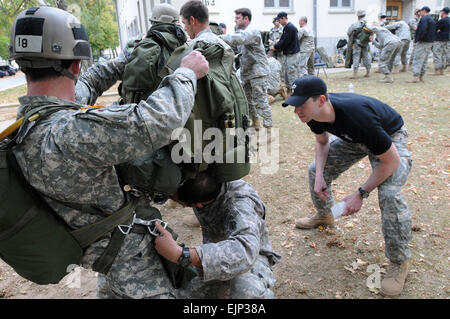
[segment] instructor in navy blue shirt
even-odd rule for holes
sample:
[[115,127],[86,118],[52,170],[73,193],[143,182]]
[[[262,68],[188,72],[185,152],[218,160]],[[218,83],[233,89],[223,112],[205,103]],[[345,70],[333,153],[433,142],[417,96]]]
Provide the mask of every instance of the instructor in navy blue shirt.
[[288,16],[286,12],[280,12],[276,18],[280,23],[283,27],[283,32],[280,39],[269,49],[273,51],[277,50],[283,52],[283,58],[285,74],[283,76],[286,87],[290,90],[289,94],[292,93],[292,86],[293,82],[297,79],[300,73],[300,68],[299,64],[300,60],[300,48],[298,36],[298,29],[289,21]]
[[317,210],[315,216],[302,218],[296,222],[296,227],[302,229],[311,229],[322,225],[331,226],[335,223],[331,208],[334,203],[331,186],[334,180],[353,165],[367,156],[373,169],[371,174],[366,181],[361,181],[360,187],[343,199],[346,205],[343,216],[347,216],[360,212],[364,200],[378,187],[378,198],[381,211],[382,227],[385,243],[385,255],[391,262],[387,272],[381,283],[381,291],[384,295],[393,296],[398,295],[402,292],[408,269],[408,260],[411,255],[409,243],[412,239],[411,216],[408,206],[401,196],[401,187],[405,184],[412,165],[411,153],[407,148],[407,134],[402,117],[393,108],[374,98],[351,93],[327,93],[327,87],[323,80],[315,76],[305,76],[294,81],[294,93],[283,103],[284,107],[291,105],[295,107],[295,112],[303,123],[307,124],[316,137],[315,160],[309,168],[309,183],[312,200]]

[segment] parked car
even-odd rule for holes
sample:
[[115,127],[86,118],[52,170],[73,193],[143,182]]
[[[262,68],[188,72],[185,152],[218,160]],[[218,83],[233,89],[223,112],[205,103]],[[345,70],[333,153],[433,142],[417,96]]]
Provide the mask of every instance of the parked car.
[[6,75],[15,75],[16,73],[16,71],[12,66],[8,65],[0,65],[0,71],[4,71],[8,74]]
[[5,71],[0,70],[0,78],[4,78],[3,77],[8,75],[9,74]]

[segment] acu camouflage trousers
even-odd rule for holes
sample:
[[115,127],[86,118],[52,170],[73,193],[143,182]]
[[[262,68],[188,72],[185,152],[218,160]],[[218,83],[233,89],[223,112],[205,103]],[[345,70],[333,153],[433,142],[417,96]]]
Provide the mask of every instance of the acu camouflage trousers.
[[437,70],[444,69],[450,62],[450,61],[447,61],[448,53],[449,55],[448,49],[448,45],[450,41],[435,41],[433,44],[433,52],[434,68]]
[[269,104],[267,93],[267,77],[263,76],[245,81],[243,84],[243,88],[249,105],[249,115],[253,121],[260,117],[263,119],[263,125],[266,127],[272,127],[272,112],[271,108]]
[[[385,243],[385,254],[387,258],[393,262],[401,263],[411,257],[411,253],[408,244],[412,239],[412,218],[407,203],[401,198],[401,188],[406,182],[412,166],[411,152],[407,148],[406,138],[407,136],[407,130],[403,128],[391,136],[400,157],[400,164],[395,173],[378,186],[378,199],[381,212],[382,223],[382,227]],[[324,177],[331,195],[329,199],[325,202],[314,192],[315,178],[315,162],[312,163],[309,169],[309,183],[312,200],[319,214],[330,214],[334,200],[332,194],[332,181],[338,178],[344,172],[367,155],[373,169],[379,164],[378,158],[369,151],[364,145],[347,142],[339,138],[335,138],[330,144],[330,148],[324,172]]]
[[428,58],[432,49],[433,43],[423,42],[416,42],[415,45],[414,49],[414,53],[412,65],[412,71],[414,76],[424,75],[426,72],[426,70]]
[[215,280],[206,282],[197,277],[192,280],[186,288],[177,290],[177,298],[182,299],[274,299],[273,287],[275,283],[275,279],[267,257],[259,255],[250,271],[243,273],[228,281],[221,281]]
[[362,59],[364,67],[367,69],[365,70],[370,70],[371,66],[371,58],[369,45],[365,46],[367,47],[362,47],[356,44],[353,49],[353,67],[354,71],[359,69],[360,61]]
[[387,44],[383,47],[379,56],[379,66],[380,70],[383,74],[387,74],[391,73],[393,68],[394,62],[396,57],[400,51],[402,44],[403,43],[399,41],[397,42],[392,42]]
[[287,89],[291,89],[294,82],[299,76],[299,71],[300,53],[295,53],[297,54],[283,55],[284,61],[284,78]]

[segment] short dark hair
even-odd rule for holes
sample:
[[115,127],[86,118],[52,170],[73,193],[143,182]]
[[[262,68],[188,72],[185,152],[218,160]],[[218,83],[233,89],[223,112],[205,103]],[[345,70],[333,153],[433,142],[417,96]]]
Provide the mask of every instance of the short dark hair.
[[221,184],[214,176],[207,172],[202,172],[197,175],[195,179],[190,179],[185,182],[182,186],[178,188],[177,196],[180,201],[188,205],[192,205],[198,203],[205,203],[216,199],[220,192],[221,188]]
[[[51,68],[28,68],[21,70],[25,73],[27,81],[31,82],[35,82],[47,80],[55,78],[57,78],[63,75],[55,70],[56,69],[49,67]],[[75,60],[61,60],[61,64],[62,68],[67,69],[69,69],[72,64]]]
[[250,9],[246,8],[240,8],[236,10],[235,9],[235,14],[240,14],[244,17],[248,17],[249,21],[253,20],[252,19],[252,14]]
[[180,10],[180,15],[186,19],[190,19],[190,17],[194,17],[196,19],[201,23],[208,23],[209,21],[209,12],[208,8],[204,5],[202,1],[196,0],[190,0],[183,5]]

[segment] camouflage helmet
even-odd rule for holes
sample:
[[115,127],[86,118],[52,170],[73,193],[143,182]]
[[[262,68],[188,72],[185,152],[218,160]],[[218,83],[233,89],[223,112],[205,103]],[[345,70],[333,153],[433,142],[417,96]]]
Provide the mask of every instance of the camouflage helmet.
[[153,23],[175,23],[179,21],[179,15],[177,10],[171,5],[167,3],[163,3],[155,6],[152,11],[152,14],[150,20]]
[[364,10],[358,10],[357,13],[358,18],[359,17],[363,17],[366,16],[366,11]]
[[61,68],[61,60],[91,60],[92,54],[87,33],[84,27],[75,16],[63,10],[51,7],[42,6],[44,7],[32,7],[21,12],[14,21],[11,32],[9,51],[9,59],[15,59],[22,69],[31,68],[48,68],[52,67],[57,71],[75,80],[74,75]]
[[222,29],[218,23],[211,21],[209,23],[210,30],[215,34],[218,35],[222,35],[223,33]]

